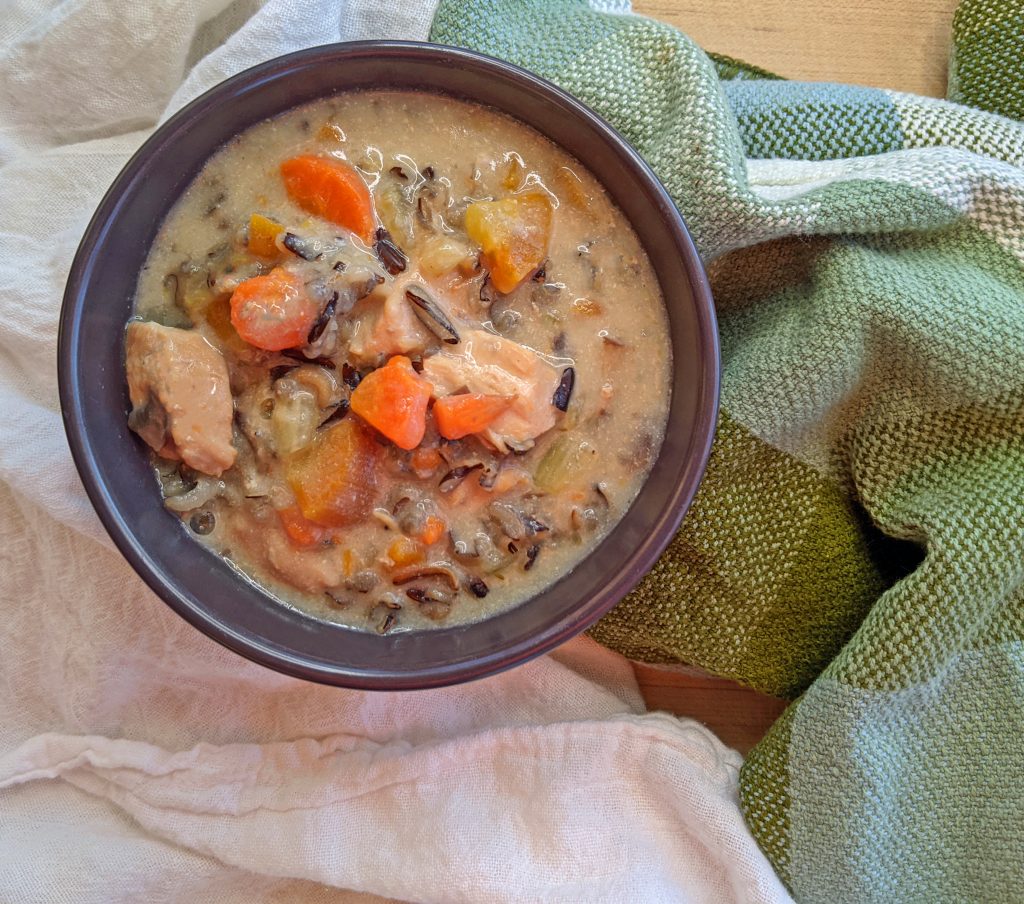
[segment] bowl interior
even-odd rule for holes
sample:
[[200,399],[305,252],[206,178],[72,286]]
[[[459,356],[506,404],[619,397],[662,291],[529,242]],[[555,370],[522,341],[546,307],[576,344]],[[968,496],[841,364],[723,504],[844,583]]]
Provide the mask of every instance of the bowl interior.
[[[131,160],[97,210],[72,267],[62,313],[59,358],[62,406],[71,449],[88,492],[105,526],[127,559],[162,598],[197,627],[249,658],[299,677],[355,687],[398,688],[434,686],[481,676],[515,664],[552,647],[591,624],[633,586],[666,546],[693,496],[704,468],[716,416],[718,377],[717,337],[710,295],[700,261],[676,209],[656,179],[623,140],[578,102],[520,69],[472,53],[428,45],[375,43],[325,46],[273,60],[222,83],[170,119]],[[123,372],[123,328],[131,313],[137,276],[163,217],[217,147],[252,124],[318,97],[363,88],[431,90],[489,105],[526,122],[578,158],[602,183],[633,225],[654,266],[668,309],[675,364],[668,430],[657,463],[631,509],[600,546],[572,572],[529,602],[482,622],[427,632],[378,636],[315,620],[274,600],[190,537],[177,517],[164,508],[143,446],[127,428],[128,397]]]

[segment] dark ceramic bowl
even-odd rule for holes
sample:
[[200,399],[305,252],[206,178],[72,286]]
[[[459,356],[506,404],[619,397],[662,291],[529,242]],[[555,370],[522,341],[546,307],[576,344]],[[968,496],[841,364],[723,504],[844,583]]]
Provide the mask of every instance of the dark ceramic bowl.
[[[104,525],[127,560],[158,595],[185,619],[229,648],[261,664],[301,678],[358,688],[401,689],[438,686],[481,677],[526,661],[584,630],[621,599],[653,564],[675,532],[697,489],[706,462],[716,418],[719,359],[714,311],[704,269],[677,209],[647,165],[611,127],[571,96],[520,68],[467,51],[432,45],[372,42],[322,46],[272,60],[224,81],[176,114],[143,145],[114,182],[90,223],[74,261],[64,297],[58,351],[61,403],[71,451],[86,489]],[[553,586],[518,607],[478,623],[423,632],[380,636],[318,621],[275,601],[190,537],[177,517],[164,508],[145,447],[127,428],[128,397],[123,371],[123,329],[132,312],[137,276],[163,217],[213,152],[233,136],[257,122],[308,101],[341,91],[383,87],[444,93],[491,106],[529,124],[581,161],[601,181],[633,226],[652,261],[667,304],[675,364],[667,437],[652,472],[629,512],[591,555]]]

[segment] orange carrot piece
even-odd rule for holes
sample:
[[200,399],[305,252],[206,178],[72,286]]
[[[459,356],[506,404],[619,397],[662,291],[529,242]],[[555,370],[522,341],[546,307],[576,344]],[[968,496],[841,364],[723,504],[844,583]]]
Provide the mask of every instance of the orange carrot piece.
[[305,518],[298,506],[294,505],[287,508],[277,510],[282,526],[288,536],[296,545],[308,547],[317,545],[323,542],[329,535],[328,531]]
[[280,169],[288,196],[299,206],[310,214],[330,221],[350,230],[366,242],[371,242],[376,225],[371,193],[357,170],[349,164],[335,158],[304,155],[287,160],[281,164]]
[[313,443],[291,457],[286,464],[286,476],[304,518],[322,527],[343,527],[368,517],[376,499],[377,445],[364,427],[348,418],[334,426],[319,432]]
[[447,396],[437,400],[433,408],[435,420],[440,434],[445,438],[455,440],[483,430],[508,409],[515,397],[468,393]]
[[311,328],[320,313],[320,306],[307,294],[301,278],[278,266],[268,274],[251,278],[240,283],[231,296],[231,322],[238,334],[251,345],[268,350],[280,350],[304,344]]
[[422,447],[415,450],[410,457],[410,465],[414,471],[420,476],[428,475],[433,472],[440,466],[443,461],[441,454],[436,448],[430,448]]
[[353,392],[350,399],[351,411],[357,414],[402,449],[409,450],[415,449],[423,439],[426,427],[426,410],[432,391],[432,384],[416,373],[407,357],[398,355],[391,358],[386,365],[366,375]]
[[442,519],[436,516],[429,516],[418,536],[420,541],[425,545],[429,546],[437,542],[444,534],[447,527],[446,522]]
[[387,556],[398,567],[421,562],[425,559],[424,553],[419,543],[406,537],[399,537],[389,545]]

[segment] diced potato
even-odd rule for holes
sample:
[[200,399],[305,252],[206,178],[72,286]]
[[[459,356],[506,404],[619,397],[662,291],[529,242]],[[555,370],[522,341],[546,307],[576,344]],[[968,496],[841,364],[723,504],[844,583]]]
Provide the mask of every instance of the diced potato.
[[377,489],[377,446],[359,422],[347,419],[317,435],[312,444],[290,458],[286,466],[287,478],[304,517],[320,526],[341,527],[355,523],[369,516],[375,500]]
[[419,256],[419,269],[422,274],[433,277],[439,277],[447,274],[466,265],[472,266],[474,256],[466,245],[454,239],[435,236],[426,241]]
[[392,183],[388,183],[377,189],[375,200],[377,212],[384,226],[401,246],[409,246],[414,240],[414,225],[413,220],[414,208],[405,196],[399,186]]
[[278,398],[273,410],[271,421],[275,445],[279,455],[290,455],[309,445],[313,439],[322,416],[315,397],[311,392],[300,391],[288,394]]
[[546,195],[536,193],[509,197],[498,201],[484,201],[471,203],[466,210],[465,223],[467,234],[481,246],[483,262],[490,272],[493,284],[499,292],[508,294],[539,268],[546,258],[551,234],[553,213],[551,202]]

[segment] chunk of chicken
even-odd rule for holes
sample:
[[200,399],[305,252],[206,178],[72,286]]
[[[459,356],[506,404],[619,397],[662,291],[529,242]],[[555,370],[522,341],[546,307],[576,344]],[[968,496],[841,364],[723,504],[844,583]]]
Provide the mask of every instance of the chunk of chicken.
[[[405,296],[405,287],[409,280],[404,278],[391,283],[370,297],[367,303],[373,307],[360,321],[349,347],[349,357],[356,365],[374,365],[387,358],[423,351],[434,338],[419,320]],[[386,289],[387,293],[382,302],[380,297]]]
[[520,451],[531,447],[535,438],[553,427],[557,418],[552,398],[560,378],[559,371],[530,349],[515,342],[481,330],[463,331],[461,342],[425,359],[423,376],[434,385],[434,396],[439,397],[463,391],[502,396],[515,396],[511,406],[480,435],[499,451],[506,452],[511,448]]
[[131,322],[126,331],[126,371],[132,407],[129,424],[152,448],[165,457],[179,458],[198,471],[217,477],[233,465],[237,453],[231,442],[233,407],[226,364],[220,353],[197,332],[168,327],[152,322]]

